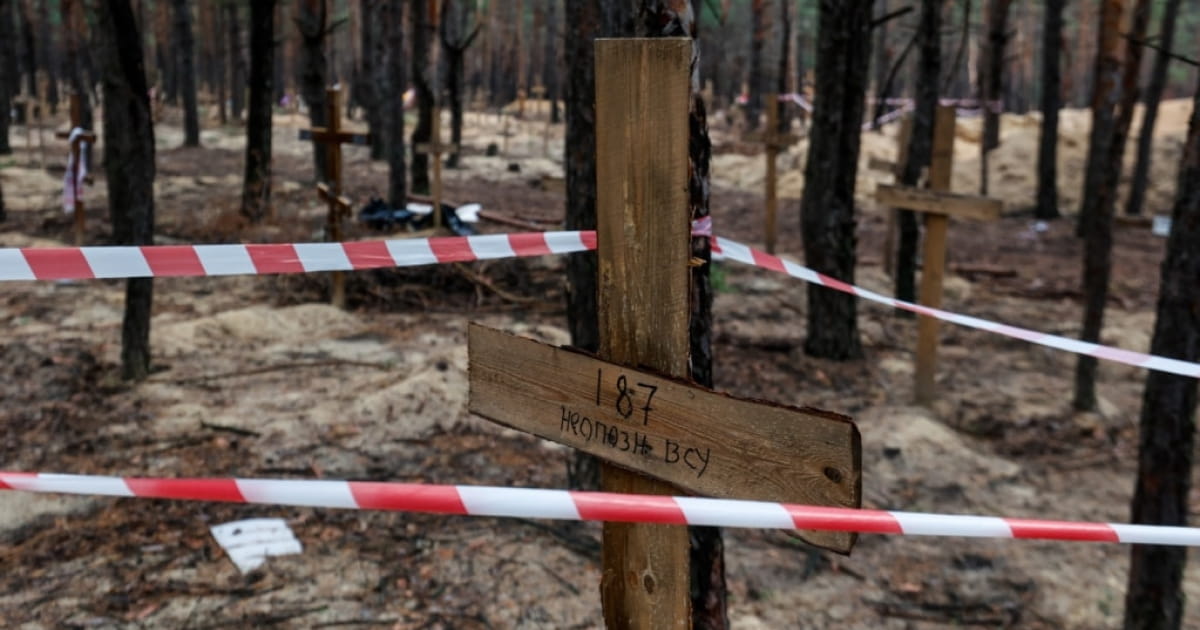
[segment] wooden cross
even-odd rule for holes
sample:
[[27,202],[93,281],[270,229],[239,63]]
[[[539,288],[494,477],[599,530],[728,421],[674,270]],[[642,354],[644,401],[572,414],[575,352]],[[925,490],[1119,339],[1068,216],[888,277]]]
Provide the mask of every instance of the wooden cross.
[[[550,113],[549,102],[547,105],[545,123],[543,129],[543,156],[549,155],[549,135],[551,122],[550,121]],[[536,84],[531,90],[536,100],[540,101],[544,99],[547,91],[545,87],[540,84]]]
[[780,133],[778,127],[778,111],[779,99],[777,93],[766,94],[766,127],[763,131],[749,134],[749,140],[763,143],[766,148],[766,166],[765,189],[766,200],[765,243],[767,252],[774,255],[777,235],[777,186],[776,159],[780,151],[799,140],[793,133]]
[[[939,106],[935,120],[933,150],[929,176],[929,190],[880,184],[876,192],[877,201],[885,205],[924,213],[925,232],[922,259],[922,271],[919,304],[937,309],[941,306],[948,220],[953,217],[984,221],[997,220],[1003,205],[1001,201],[984,197],[949,193],[954,140],[955,110],[954,106]],[[924,405],[931,404],[934,398],[938,325],[938,320],[922,314],[919,318],[918,340],[916,358],[916,403]]]
[[[72,93],[69,98],[69,110],[70,128],[65,131],[57,131],[55,135],[58,139],[70,139],[71,166],[68,185],[72,187],[72,195],[74,199],[74,242],[76,246],[82,246],[85,241],[86,215],[84,202],[82,198],[78,175],[81,164],[82,143],[96,143],[96,137],[94,133],[86,130],[72,139],[71,132],[81,126],[82,108],[80,94]],[[86,181],[90,184],[90,174]]]
[[[600,343],[598,357],[551,346],[474,325],[469,330],[470,411],[495,421],[596,455],[608,461],[601,471],[604,491],[677,495],[681,489],[705,495],[852,507],[861,505],[860,435],[845,416],[729,397],[688,382],[690,262],[688,158],[691,41],[686,39],[596,40],[597,222]],[[688,627],[690,623],[689,539],[685,527],[605,522],[601,592],[605,619],[609,627]],[[850,533],[803,532],[809,542],[847,553],[856,540]]]
[[[318,197],[328,203],[327,226],[327,238],[332,242],[340,242],[343,238],[342,227],[343,219],[349,215],[352,206],[350,200],[342,196],[342,158],[341,145],[347,143],[359,145],[370,145],[371,135],[341,130],[342,99],[340,86],[326,89],[326,127],[315,127],[309,130],[301,130],[298,137],[302,140],[310,140],[315,144],[323,145],[327,153],[324,176],[326,181],[317,185]],[[345,281],[343,272],[335,271],[331,272],[331,303],[340,308],[345,308]]]
[[429,155],[432,159],[433,175],[431,185],[431,189],[433,204],[433,230],[439,230],[442,226],[442,164],[441,157],[444,153],[460,151],[458,145],[452,144],[442,144],[440,136],[440,109],[434,106],[430,142],[417,144],[414,149],[417,153]]

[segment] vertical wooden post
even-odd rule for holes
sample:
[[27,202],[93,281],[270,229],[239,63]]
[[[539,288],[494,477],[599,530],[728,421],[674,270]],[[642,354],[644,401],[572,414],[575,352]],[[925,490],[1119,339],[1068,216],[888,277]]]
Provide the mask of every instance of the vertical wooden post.
[[[689,234],[688,187],[688,114],[692,44],[690,39],[596,40],[597,222],[599,261],[600,358],[630,365],[641,365],[675,377],[688,377]],[[602,596],[605,621],[609,628],[686,628],[690,626],[689,539],[685,526],[608,523],[604,525]],[[602,469],[602,488],[611,492],[669,494],[674,487],[608,464]]]
[[436,231],[443,227],[442,206],[442,147],[440,135],[440,125],[441,113],[440,108],[435,101],[433,109],[430,154],[432,158],[433,176],[432,186],[433,208],[433,227]]
[[[342,226],[342,207],[336,202],[342,191],[342,153],[340,141],[336,140],[326,143],[327,158],[326,163],[326,179],[331,192],[327,220],[327,232],[331,241],[339,242],[343,239]],[[340,131],[342,104],[340,87],[326,88],[326,130],[335,137]],[[332,271],[331,276],[331,304],[339,308],[345,308],[345,277],[342,271]]]
[[[936,308],[941,306],[946,246],[946,239],[949,217],[939,213],[924,213],[925,229],[919,304]],[[956,109],[950,105],[940,105],[936,112],[932,153],[929,175],[930,189],[937,191],[949,191],[951,182]],[[935,390],[936,358],[939,321],[931,317],[919,316],[916,364],[916,403],[927,406],[933,402]]]
[[776,162],[779,151],[778,143],[775,139],[777,135],[779,98],[777,93],[767,93],[766,98],[766,127],[764,136],[766,140],[766,200],[765,241],[766,251],[773,255],[775,251],[777,235],[777,183]]
[[39,149],[39,165],[45,169],[47,163],[45,149],[45,141],[43,133],[43,123],[46,112],[46,101],[44,97],[46,90],[46,80],[44,75],[39,74],[37,84],[37,94],[34,95],[37,103],[37,133]]

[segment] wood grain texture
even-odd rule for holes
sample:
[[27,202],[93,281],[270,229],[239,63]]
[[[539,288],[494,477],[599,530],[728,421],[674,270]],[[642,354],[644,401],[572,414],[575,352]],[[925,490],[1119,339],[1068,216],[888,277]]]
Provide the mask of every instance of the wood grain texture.
[[984,221],[993,221],[998,219],[1004,203],[999,200],[981,196],[935,191],[895,185],[881,184],[876,188],[876,200],[881,204],[904,209],[965,219]]
[[[949,219],[946,213],[926,213],[922,272],[919,298],[920,304],[936,308],[941,306],[946,252],[946,243]],[[953,150],[956,120],[956,111],[953,106],[939,105],[936,113],[930,170],[930,189],[943,193],[950,191],[953,160]],[[918,325],[918,339],[915,372],[915,399],[918,404],[929,405],[934,401],[939,320],[920,315]],[[994,204],[982,204],[985,209],[994,209],[998,217],[999,201],[985,200]]]
[[[502,424],[594,454],[617,465],[658,478],[700,495],[841,507],[861,506],[861,450],[859,433],[849,418],[834,414],[733,397],[649,371],[630,369],[586,355],[473,324],[469,330],[470,384],[470,411]],[[843,553],[849,552],[855,537],[839,532],[803,532],[805,541]]]
[[[688,330],[690,231],[687,196],[691,39],[643,39],[597,40],[595,44],[597,156],[597,223],[599,270],[598,285],[600,357],[620,364],[645,366],[675,377],[687,378],[689,345]],[[606,523],[604,527],[602,599],[605,620],[608,628],[690,627],[689,538],[685,527]],[[602,488],[607,491],[672,494],[675,488],[616,467],[602,467]]]

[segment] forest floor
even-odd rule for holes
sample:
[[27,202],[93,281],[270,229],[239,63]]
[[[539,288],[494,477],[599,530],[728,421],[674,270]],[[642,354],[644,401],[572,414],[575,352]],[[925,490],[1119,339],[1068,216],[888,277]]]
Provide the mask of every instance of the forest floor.
[[[134,387],[117,378],[123,282],[7,282],[0,292],[0,469],[121,475],[334,478],[564,488],[566,450],[468,415],[466,326],[472,320],[555,343],[567,343],[561,257],[354,273],[346,312],[327,306],[325,279],[317,275],[156,279],[152,341],[154,375]],[[590,628],[599,626],[599,526],[590,524],[10,493],[0,496],[0,617],[8,628],[174,627]],[[1095,521],[1126,521],[1136,465],[1136,433],[1144,371],[1108,362],[1100,367],[1101,412],[1080,414],[1070,408],[1075,357],[1021,341],[947,325],[942,328],[937,402],[931,410],[910,406],[915,322],[874,304],[859,303],[865,360],[842,364],[804,356],[806,289],[799,281],[758,269],[721,262],[715,310],[716,388],[740,395],[828,409],[852,416],[862,432],[864,507]],[[937,628],[945,626],[1089,629],[1120,626],[1129,549],[1125,546],[975,539],[863,536],[849,557],[814,550],[783,531],[726,530],[730,618],[735,628]],[[1079,334],[1081,249],[1071,218],[1042,224],[1031,217],[1037,116],[1005,116],[1003,146],[993,155],[992,191],[1006,201],[1006,215],[995,224],[951,224],[945,308],[983,318],[1069,336]],[[199,149],[182,149],[178,113],[157,125],[156,232],[160,243],[319,240],[325,210],[312,190],[310,146],[295,139],[300,117],[277,115],[274,151],[276,220],[250,229],[236,221],[243,153],[240,129],[209,124]],[[564,193],[529,185],[560,170],[562,127],[541,122],[468,114],[463,168],[447,171],[447,199],[481,202],[496,213],[553,226],[563,219]],[[16,153],[0,162],[9,219],[0,226],[0,247],[68,244],[71,223],[59,208],[64,144],[50,139],[51,171],[38,166],[19,126],[12,132]],[[1164,241],[1142,226],[1117,231],[1104,342],[1132,350],[1148,350]],[[752,244],[761,242],[763,154],[714,118],[713,212],[717,234]],[[209,533],[209,526],[248,517],[284,517],[305,547],[302,554],[269,559],[261,569],[241,575]],[[892,157],[894,128],[864,136],[857,283],[890,295],[890,281],[880,267],[885,214],[868,198],[880,175],[864,169],[868,156]],[[1168,214],[1187,111],[1172,101],[1161,116],[1149,213]],[[802,261],[798,210],[803,145],[782,156],[780,251]],[[1065,111],[1062,168],[1064,209],[1072,212],[1079,193],[1087,113]],[[386,165],[369,161],[366,148],[348,147],[345,190],[359,204],[385,190]],[[964,120],[958,132],[955,190],[975,192],[977,121]],[[88,242],[105,243],[110,230],[101,168],[89,194]],[[1190,600],[1200,600],[1200,577],[1194,557],[1186,585]],[[501,157],[484,156],[487,143],[505,144]],[[1186,625],[1200,628],[1200,610],[1191,607]],[[355,226],[353,239],[383,236]],[[982,266],[1006,270],[1002,275],[969,271]],[[484,231],[509,231],[484,221]]]

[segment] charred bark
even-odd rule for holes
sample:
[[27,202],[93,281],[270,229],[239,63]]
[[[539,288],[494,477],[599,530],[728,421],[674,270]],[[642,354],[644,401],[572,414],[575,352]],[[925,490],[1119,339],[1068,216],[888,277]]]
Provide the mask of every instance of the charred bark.
[[[412,43],[412,79],[417,99],[418,113],[416,126],[411,137],[412,146],[429,143],[432,135],[432,122],[435,104],[434,79],[436,70],[430,67],[429,57],[431,24],[426,0],[414,0],[411,5],[410,20]],[[412,193],[427,195],[431,190],[428,154],[413,151],[410,171],[410,183]]]
[[561,122],[559,103],[559,79],[558,75],[559,55],[557,43],[560,40],[557,9],[559,3],[558,0],[546,0],[545,15],[546,36],[544,40],[544,57],[543,80],[550,109],[550,122],[555,125]]
[[1066,0],[1047,0],[1045,10],[1045,20],[1043,32],[1043,61],[1041,109],[1043,115],[1039,145],[1037,203],[1034,216],[1041,219],[1053,219],[1059,217],[1057,186],[1057,151],[1059,112],[1062,103],[1061,60],[1064,21],[1063,16]]
[[766,0],[752,0],[751,7],[751,47],[747,81],[748,85],[747,101],[744,109],[746,116],[746,125],[747,131],[757,129],[763,106],[762,101],[765,86],[763,68],[763,54],[768,26],[766,16]]
[[[780,0],[779,4],[780,44],[776,80],[775,92],[780,95],[788,93],[790,48],[792,33],[792,24],[790,12],[790,0]],[[777,110],[777,129],[783,133],[787,133],[791,127],[791,105],[780,105]]]
[[[301,40],[300,57],[298,68],[298,81],[304,102],[307,106],[311,127],[324,127],[326,123],[326,60],[324,51],[328,24],[328,14],[325,0],[300,0],[296,17],[296,23]],[[324,146],[313,142],[314,181],[325,181],[327,153]]]
[[[900,179],[901,185],[914,186],[919,182],[922,170],[931,165],[933,126],[938,99],[938,89],[941,65],[940,38],[942,1],[938,0],[922,0],[919,21],[920,55],[915,82],[917,88],[911,137],[906,160]],[[915,301],[916,295],[915,273],[916,267],[916,252],[920,233],[916,213],[902,209],[899,213],[899,240],[897,250],[895,293],[898,300]]]
[[[813,120],[801,207],[802,230],[806,264],[819,272],[852,284],[855,270],[855,245],[854,193],[865,95],[869,83],[872,0],[854,0],[821,6]],[[808,322],[805,352],[813,356],[842,360],[862,358],[862,351],[857,326],[856,297],[824,287],[808,285]]]
[[[119,245],[148,245],[152,243],[154,224],[153,182],[155,175],[154,133],[138,27],[129,0],[102,0],[98,5],[97,17],[103,67],[105,168],[114,241]],[[125,311],[122,328],[122,376],[127,379],[140,380],[148,375],[150,367],[150,322],[153,287],[152,278],[135,278],[127,281]]]
[[999,109],[992,106],[1003,97],[1003,79],[1005,47],[1009,36],[1007,31],[1008,17],[1011,0],[990,0],[987,6],[987,37],[980,78],[979,98],[983,109],[983,131],[980,160],[981,169],[980,178],[980,195],[987,195],[989,175],[988,160],[990,152],[999,146],[1000,120]]
[[[445,58],[447,96],[451,112],[451,143],[455,148],[461,145],[464,120],[465,63],[465,52],[471,45],[479,32],[478,24],[467,34],[467,17],[464,7],[454,0],[443,0],[443,6],[441,26],[441,43]],[[459,154],[455,149],[446,158],[446,167],[457,168],[459,164]]]
[[241,214],[253,223],[261,222],[270,213],[271,181],[272,109],[274,54],[274,10],[275,0],[250,0],[251,37],[250,44],[249,110],[247,120],[245,166]]
[[192,28],[191,11],[188,0],[174,0],[175,48],[178,56],[179,88],[183,103],[184,113],[184,147],[200,147],[200,131],[197,98],[197,84],[195,62],[195,48]]
[[[1137,95],[1137,82],[1143,46],[1131,43],[1126,49],[1124,63],[1118,58],[1120,17],[1126,4],[1121,0],[1105,0],[1096,70],[1096,93],[1093,104],[1093,125],[1086,178],[1083,202],[1079,221],[1085,238],[1082,283],[1085,304],[1081,340],[1097,343],[1101,333],[1111,271],[1112,221],[1125,144]],[[1080,355],[1077,362],[1073,405],[1078,411],[1094,410],[1097,404],[1095,389],[1097,362],[1095,357]],[[1135,0],[1131,30],[1132,37],[1137,41],[1143,41],[1149,15],[1149,0]]]
[[232,2],[225,5],[229,35],[228,49],[231,61],[230,85],[231,117],[236,121],[241,121],[245,110],[246,76],[245,57],[242,50],[241,19],[240,3]]
[[20,25],[21,47],[23,62],[25,71],[26,91],[29,96],[37,96],[37,81],[38,59],[36,47],[34,41],[34,29],[30,14],[28,3],[24,0],[15,0]]
[[[12,149],[9,140],[9,133],[11,101],[15,91],[13,86],[19,86],[19,77],[14,75],[13,70],[16,55],[15,46],[16,42],[13,31],[13,0],[0,0],[0,155],[12,154]],[[0,214],[2,214],[2,203],[0,203]]]
[[[1183,526],[1188,524],[1197,401],[1197,381],[1193,378],[1151,370],[1147,377],[1140,420],[1138,477],[1132,507],[1132,523]],[[1200,361],[1200,294],[1195,289],[1200,280],[1200,252],[1195,245],[1200,239],[1200,87],[1197,88],[1181,167],[1166,256],[1162,264],[1159,299],[1151,353],[1190,362]],[[1187,558],[1187,548],[1135,545],[1131,549],[1124,627],[1128,630],[1175,630],[1183,625],[1184,596],[1181,585]]]
[[382,119],[386,132],[386,154],[389,166],[388,179],[389,202],[392,207],[403,208],[407,204],[406,153],[403,96],[407,82],[404,52],[404,0],[387,0],[381,12],[385,17],[384,21],[387,50],[383,59],[386,78],[379,86],[383,91],[385,102],[394,104],[384,108]]
[[1167,51],[1172,50],[1174,38],[1175,25],[1181,0],[1167,0],[1162,18],[1158,43],[1159,49],[1156,55],[1145,97],[1145,110],[1137,145],[1136,159],[1126,211],[1130,215],[1140,215],[1143,207],[1152,157],[1153,132],[1156,122],[1159,104],[1167,81],[1167,73],[1170,57]]

